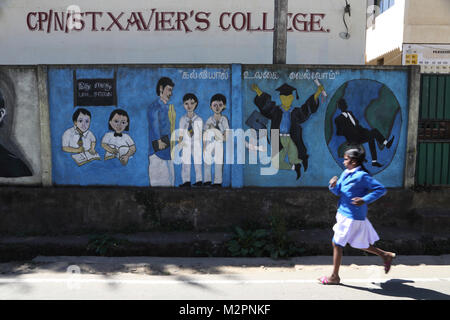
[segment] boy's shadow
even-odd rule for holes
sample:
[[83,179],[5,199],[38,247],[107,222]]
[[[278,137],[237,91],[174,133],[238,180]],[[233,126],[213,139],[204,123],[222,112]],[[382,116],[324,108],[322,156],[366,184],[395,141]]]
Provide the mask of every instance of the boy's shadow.
[[419,288],[405,284],[408,283],[415,283],[411,280],[396,279],[392,279],[380,284],[380,289],[367,288],[363,287],[356,286],[344,284],[341,283],[342,286],[355,289],[368,291],[369,292],[387,296],[398,297],[407,297],[418,300],[450,300],[450,295],[438,292],[430,289]]

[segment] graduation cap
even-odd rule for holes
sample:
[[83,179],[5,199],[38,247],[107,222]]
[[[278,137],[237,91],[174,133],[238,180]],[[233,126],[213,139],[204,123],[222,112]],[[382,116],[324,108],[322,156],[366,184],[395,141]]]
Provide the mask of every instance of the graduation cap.
[[[257,138],[258,140],[259,138],[259,130],[262,129],[267,129],[269,119],[264,116],[259,112],[255,110],[254,110],[248,118],[245,123],[247,125],[251,128],[256,130]],[[268,136],[267,135],[267,139],[270,144],[270,140]]]
[[280,95],[290,95],[295,89],[296,93],[296,99],[298,100],[299,98],[297,89],[285,83],[278,88],[275,90],[280,92]]
[[255,110],[254,110],[246,121],[245,123],[251,128],[255,129],[256,130],[263,129],[267,129],[268,118],[264,117],[261,113]]

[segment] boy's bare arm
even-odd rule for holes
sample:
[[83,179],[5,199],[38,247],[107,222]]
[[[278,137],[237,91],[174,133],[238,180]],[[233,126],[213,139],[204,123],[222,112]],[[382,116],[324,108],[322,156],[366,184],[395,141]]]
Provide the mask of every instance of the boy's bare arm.
[[76,148],[67,146],[63,146],[62,149],[64,152],[73,153],[81,153],[85,151],[83,147],[83,146]]

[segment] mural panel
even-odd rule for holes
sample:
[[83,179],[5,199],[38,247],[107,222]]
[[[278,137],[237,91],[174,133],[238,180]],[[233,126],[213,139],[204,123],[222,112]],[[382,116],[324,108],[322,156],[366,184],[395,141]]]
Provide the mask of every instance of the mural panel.
[[331,68],[320,67],[308,69],[297,66],[203,66],[79,68],[55,67],[49,69],[49,97],[53,162],[53,180],[56,185],[99,185],[167,187],[232,186],[288,187],[303,186],[322,187],[327,186],[329,179],[343,170],[343,151],[356,144],[365,150],[368,170],[388,187],[402,187],[406,143],[408,74],[406,70],[390,70]]
[[[225,139],[223,132],[230,126],[231,112],[231,76],[229,67],[165,67],[131,68],[127,67],[97,68],[76,68],[55,67],[49,69],[49,99],[53,164],[53,182],[58,185],[105,185],[128,186],[194,186],[209,185],[228,187],[231,182],[230,165],[216,160],[218,156],[226,157],[226,150],[218,147],[219,139]],[[208,130],[219,133],[208,138],[204,133]],[[204,163],[205,155],[212,155],[212,160]]]
[[[246,153],[250,160],[252,152],[259,158],[256,164],[246,163],[244,171],[245,186],[327,186],[329,179],[343,169],[343,152],[347,148],[356,144],[366,151],[367,169],[388,187],[401,187],[403,183],[403,176],[406,142],[407,118],[407,73],[403,71],[335,69],[301,69],[291,66],[284,68],[245,66],[243,72],[244,129],[257,129],[259,133],[256,143],[248,144]],[[280,134],[273,137],[273,129]],[[267,161],[270,154],[271,164]]]

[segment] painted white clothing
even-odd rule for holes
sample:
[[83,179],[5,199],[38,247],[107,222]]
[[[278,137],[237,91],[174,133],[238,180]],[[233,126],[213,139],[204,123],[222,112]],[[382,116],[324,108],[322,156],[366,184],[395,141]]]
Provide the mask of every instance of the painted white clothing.
[[212,182],[211,177],[211,166],[214,162],[214,184],[222,184],[222,179],[224,156],[223,158],[224,140],[226,132],[229,128],[228,120],[225,116],[221,115],[220,119],[217,122],[214,116],[209,117],[204,126],[205,135],[204,156],[205,168],[204,172],[205,182]]
[[220,121],[216,121],[213,114],[213,116],[209,117],[206,122],[204,128],[205,131],[209,129],[217,128],[222,134],[225,134],[225,130],[229,129],[229,125],[227,117],[222,115],[221,116],[219,120]]
[[[195,112],[192,118],[190,118],[186,115],[182,116],[179,123],[179,128],[183,137],[181,144],[182,146],[182,179],[183,183],[191,181],[191,157],[194,161],[195,175],[195,182],[202,182],[202,135],[203,121]],[[192,130],[192,138],[188,130],[191,122]]]
[[342,116],[343,115],[347,118],[349,118],[353,125],[356,126],[355,120],[353,118],[350,113],[344,112],[342,112]]
[[348,242],[352,247],[360,249],[365,249],[372,245],[380,239],[377,233],[368,219],[362,220],[355,220],[347,217],[338,212],[336,215],[336,223],[333,227],[334,233],[333,242],[339,246],[344,247]]
[[82,145],[85,151],[80,153],[74,154],[71,155],[74,160],[79,166],[84,164],[93,160],[100,160],[100,156],[97,152],[93,155],[88,151],[91,147],[92,143],[96,143],[96,138],[90,130],[88,130],[81,135],[75,126],[70,128],[65,131],[62,137],[62,147],[66,147],[79,148],[78,142],[81,136]]
[[122,136],[114,136],[115,132],[111,131],[106,133],[103,137],[101,143],[103,144],[107,144],[110,148],[119,150],[117,154],[113,154],[107,151],[105,155],[105,160],[113,159],[114,158],[118,158],[123,155],[128,153],[130,147],[135,144],[131,137],[127,133],[122,133]]
[[152,154],[154,155],[149,156],[149,165],[148,170],[149,172],[150,186],[158,186],[169,187],[174,186],[175,178],[173,160],[166,160],[159,158],[156,154]]

